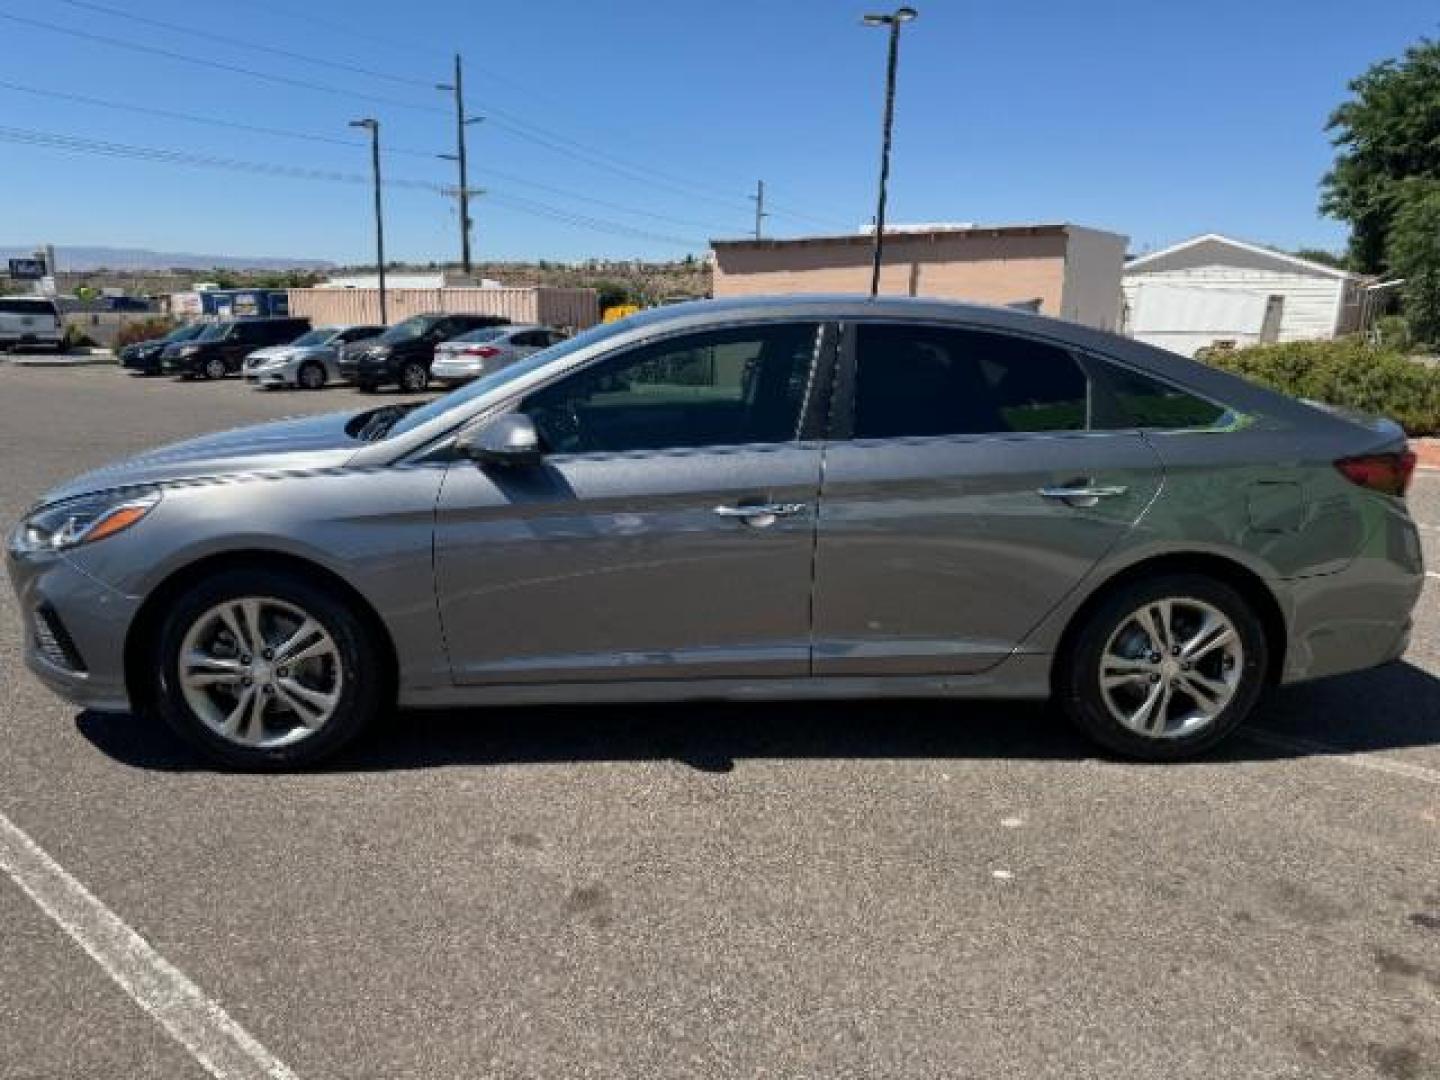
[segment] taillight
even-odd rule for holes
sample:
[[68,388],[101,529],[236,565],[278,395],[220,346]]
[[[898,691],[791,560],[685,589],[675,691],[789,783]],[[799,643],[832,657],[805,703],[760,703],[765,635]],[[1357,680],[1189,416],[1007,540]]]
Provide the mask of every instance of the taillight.
[[1407,450],[1402,452],[1359,456],[1344,458],[1335,462],[1335,467],[1348,479],[1355,484],[1393,496],[1402,497],[1407,490],[1416,465],[1416,454]]

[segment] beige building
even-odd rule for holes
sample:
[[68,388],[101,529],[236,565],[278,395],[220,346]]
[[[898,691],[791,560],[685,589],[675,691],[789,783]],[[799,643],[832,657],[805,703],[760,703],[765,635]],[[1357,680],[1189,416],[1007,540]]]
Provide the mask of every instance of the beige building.
[[[415,315],[435,313],[459,313],[503,316],[516,323],[537,323],[559,328],[582,329],[595,325],[600,319],[597,290],[588,288],[527,287],[523,288],[388,288],[386,292],[388,321],[393,324]],[[310,318],[314,326],[373,323],[380,322],[378,288],[343,288],[288,289],[290,315]]]
[[[886,230],[880,288],[882,294],[939,298],[1004,305],[1029,303],[1042,313],[1111,331],[1119,326],[1126,236],[1067,224],[1007,226],[950,226]],[[821,293],[868,293],[871,282],[873,236],[867,232],[859,234],[782,239],[711,241],[715,256],[714,295],[718,297],[762,294]]]

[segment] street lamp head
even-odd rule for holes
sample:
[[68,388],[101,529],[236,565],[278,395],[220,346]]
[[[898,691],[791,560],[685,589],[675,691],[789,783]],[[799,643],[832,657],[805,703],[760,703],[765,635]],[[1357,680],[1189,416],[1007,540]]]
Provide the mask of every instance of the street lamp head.
[[376,130],[379,126],[378,120],[371,118],[364,118],[350,121],[348,126],[372,130]]
[[893,13],[889,14],[868,14],[863,17],[863,24],[870,26],[891,26],[913,20],[918,16],[918,11],[912,7],[902,6]]
[[454,92],[455,88],[452,84],[444,83],[435,83],[435,90],[446,92]]

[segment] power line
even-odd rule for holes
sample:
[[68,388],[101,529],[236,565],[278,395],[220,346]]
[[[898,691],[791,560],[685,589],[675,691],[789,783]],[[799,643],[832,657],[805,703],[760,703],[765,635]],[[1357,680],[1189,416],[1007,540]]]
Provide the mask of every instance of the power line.
[[[29,129],[0,126],[0,141],[117,158],[125,158],[163,164],[196,166],[290,179],[368,185],[373,182],[372,177],[361,174],[231,158],[172,149],[141,146]],[[703,242],[648,230],[572,212],[524,197],[494,192],[491,201],[527,214],[596,231],[693,250],[704,246]],[[390,178],[383,183],[385,187],[411,189],[443,194],[449,190],[433,182]]]
[[[430,82],[316,56],[296,52],[275,46],[239,39],[228,33],[222,42],[228,47],[244,49],[325,67],[335,70],[429,90],[433,87]],[[97,12],[111,17],[194,37],[213,43],[216,37],[210,32],[142,15],[89,0],[57,0],[72,7]]]
[[383,96],[290,77],[198,57],[141,43],[88,32],[0,11],[0,19],[56,33],[149,55],[155,55],[180,62],[246,76],[277,84],[355,99],[365,100],[417,111],[443,113],[439,107],[421,105]]
[[[492,106],[486,110],[496,127],[560,154],[637,182],[749,212],[742,199],[644,165],[630,163],[572,138],[537,125],[509,111]],[[368,100],[420,112],[445,113],[439,106],[428,106],[393,98],[198,57],[160,47],[80,30],[0,11],[0,19],[93,42],[278,84],[338,96]],[[230,40],[230,44],[370,77],[430,88],[427,82],[280,48]],[[176,32],[210,38],[206,34],[172,23],[137,15],[89,0],[60,0],[68,4]],[[830,226],[835,222],[787,209],[772,202],[773,214]]]
[[[69,92],[46,89],[0,80],[0,88],[17,92],[113,110],[246,132],[313,143],[321,143],[353,149],[364,148],[366,144],[362,141],[315,133],[258,125],[211,116],[202,116],[173,110],[103,99]],[[434,158],[433,152],[404,148],[391,147],[386,149],[386,153],[429,160]]]
[[[366,142],[329,135],[257,125],[225,119],[102,99],[84,95],[41,88],[0,80],[0,89],[8,90],[101,108],[299,141],[331,145],[351,150],[365,150]],[[718,235],[728,233],[732,227],[629,206],[545,183],[483,165],[478,170],[512,183],[592,205],[673,225],[707,230]],[[383,154],[433,160],[436,156],[429,151],[390,146],[381,149]]]

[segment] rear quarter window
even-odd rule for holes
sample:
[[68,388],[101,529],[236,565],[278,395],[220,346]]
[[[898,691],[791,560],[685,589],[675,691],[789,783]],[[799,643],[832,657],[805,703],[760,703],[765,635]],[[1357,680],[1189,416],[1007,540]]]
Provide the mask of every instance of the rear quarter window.
[[1099,428],[1124,428],[1133,427],[1151,430],[1187,430],[1213,428],[1226,422],[1231,412],[1227,408],[1156,379],[1106,363],[1103,377],[1111,396],[1111,409],[1096,409],[1093,426]]

